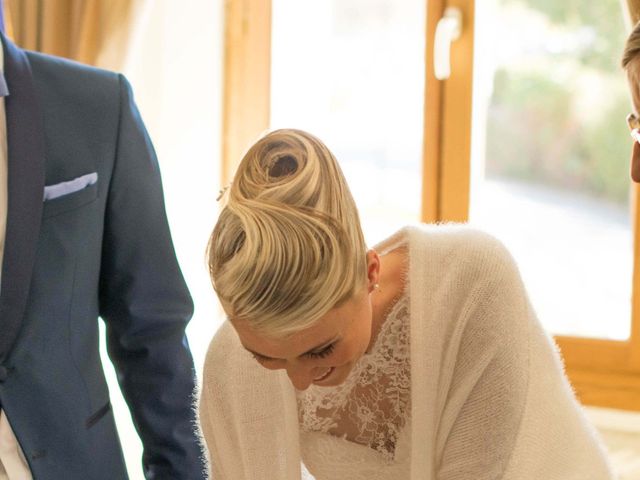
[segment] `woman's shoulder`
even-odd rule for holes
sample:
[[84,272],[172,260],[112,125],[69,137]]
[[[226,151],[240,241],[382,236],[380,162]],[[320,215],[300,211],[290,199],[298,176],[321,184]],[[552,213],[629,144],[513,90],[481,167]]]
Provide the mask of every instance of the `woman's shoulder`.
[[482,265],[489,263],[513,263],[513,258],[508,250],[502,242],[494,236],[487,232],[467,224],[452,223],[430,224],[417,223],[405,226],[375,246],[376,251],[388,251],[403,245],[407,246],[412,263],[417,260],[432,263],[442,259],[448,262],[457,259],[468,264],[476,262]]
[[481,246],[489,246],[500,242],[496,237],[485,231],[465,223],[452,223],[427,224],[423,223],[410,224],[404,227],[400,230],[408,237],[409,241],[424,243],[429,242],[433,243],[438,242],[453,245],[460,245],[469,244]]
[[440,224],[436,225],[413,225],[403,228],[399,233],[408,247],[408,284],[425,291],[445,293],[450,296],[454,294],[461,298],[478,290],[489,292],[497,285],[508,284],[521,288],[521,276],[516,262],[504,244],[491,234],[468,225],[454,224]]

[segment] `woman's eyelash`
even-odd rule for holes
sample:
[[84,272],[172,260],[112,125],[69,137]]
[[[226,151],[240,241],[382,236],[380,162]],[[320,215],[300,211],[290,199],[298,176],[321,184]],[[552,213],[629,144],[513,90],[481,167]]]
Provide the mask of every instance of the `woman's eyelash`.
[[329,345],[322,350],[317,352],[310,352],[306,355],[310,358],[324,358],[328,356],[333,352],[335,345],[335,343]]
[[[325,358],[333,353],[335,347],[335,343],[329,345],[322,350],[317,352],[310,352],[305,355],[309,358]],[[266,357],[256,353],[250,352],[254,359],[261,362],[267,362],[273,360],[272,358]]]

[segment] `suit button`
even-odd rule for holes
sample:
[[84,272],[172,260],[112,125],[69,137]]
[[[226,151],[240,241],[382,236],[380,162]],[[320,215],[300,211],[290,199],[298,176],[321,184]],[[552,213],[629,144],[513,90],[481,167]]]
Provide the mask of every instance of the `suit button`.
[[0,382],[4,382],[7,379],[8,375],[8,369],[5,367],[0,365]]

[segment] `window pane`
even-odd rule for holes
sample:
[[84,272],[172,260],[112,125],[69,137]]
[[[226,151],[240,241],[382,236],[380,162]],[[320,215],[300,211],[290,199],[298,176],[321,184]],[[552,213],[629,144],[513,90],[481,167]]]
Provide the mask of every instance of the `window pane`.
[[625,121],[630,103],[619,61],[626,36],[620,0],[601,0],[597,2],[542,0],[485,0],[477,2],[471,221],[493,232],[506,242],[518,261],[538,315],[547,328],[557,334],[626,340],[630,334],[632,259],[632,239],[629,212],[629,158],[631,143]]
[[320,137],[338,158],[360,209],[367,241],[375,242],[402,225],[419,219],[421,195],[421,162],[423,115],[425,13],[423,0],[405,0],[401,2],[389,0],[273,0],[272,49],[272,128],[301,128]]

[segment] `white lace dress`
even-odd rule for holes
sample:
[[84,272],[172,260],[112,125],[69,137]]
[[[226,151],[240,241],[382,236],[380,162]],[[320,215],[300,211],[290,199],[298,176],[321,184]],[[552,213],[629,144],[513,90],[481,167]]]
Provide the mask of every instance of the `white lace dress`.
[[[537,321],[513,259],[499,241],[466,227],[437,225],[406,228],[376,248],[380,252],[407,238],[409,249],[406,289],[411,305],[411,406],[405,396],[409,375],[373,374],[362,382],[355,371],[349,385],[334,390],[344,396],[322,389],[305,392],[298,408],[295,391],[285,371],[269,371],[260,366],[243,347],[230,322],[224,323],[211,343],[204,366],[200,414],[201,425],[211,459],[211,478],[218,480],[300,480],[301,459],[319,480],[363,479],[424,480],[611,480],[615,478],[600,440],[583,413],[562,370],[562,363],[553,343]],[[351,391],[378,393],[380,385],[392,390],[401,423],[387,422],[385,412],[395,410]],[[357,371],[399,371],[382,356],[382,360],[366,361]],[[386,358],[407,358],[406,328],[398,341],[390,341],[392,355]],[[356,418],[357,432],[366,432],[370,441],[340,436],[351,430],[345,420]],[[399,314],[402,303],[391,316],[409,321],[406,314]],[[368,358],[376,358],[383,349],[378,344]],[[408,475],[407,443],[411,443],[410,471]],[[405,378],[404,389],[391,382]],[[303,412],[301,430],[298,412]],[[327,411],[317,408],[326,404]]]
[[335,387],[312,386],[306,390],[297,393],[300,430],[301,456],[307,470],[305,478],[319,480],[381,480],[409,478],[410,466],[410,404],[409,297],[405,294],[394,304],[386,318],[371,350],[360,359],[344,383]]

